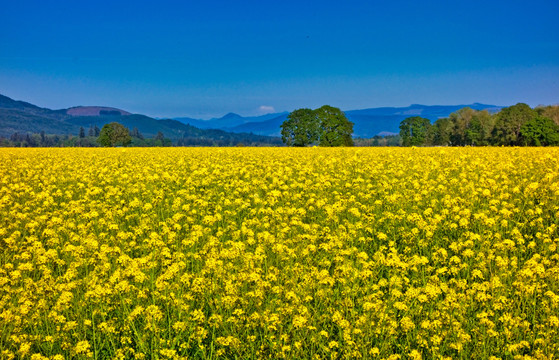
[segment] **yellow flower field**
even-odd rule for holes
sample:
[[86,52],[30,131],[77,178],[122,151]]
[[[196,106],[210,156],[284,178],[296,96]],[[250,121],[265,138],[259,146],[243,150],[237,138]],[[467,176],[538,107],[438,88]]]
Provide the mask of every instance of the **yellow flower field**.
[[559,359],[559,148],[399,148],[395,149],[251,148],[75,149],[0,149],[0,359],[360,359]]

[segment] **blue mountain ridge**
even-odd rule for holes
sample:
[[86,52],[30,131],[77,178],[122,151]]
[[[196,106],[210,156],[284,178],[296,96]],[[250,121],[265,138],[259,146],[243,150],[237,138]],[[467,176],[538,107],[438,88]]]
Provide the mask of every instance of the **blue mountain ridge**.
[[[384,107],[344,111],[347,118],[354,123],[354,137],[368,138],[378,135],[384,136],[399,133],[399,126],[401,121],[412,116],[420,116],[428,119],[433,122],[440,118],[448,117],[452,113],[464,107],[469,107],[475,110],[486,110],[492,113],[497,112],[504,107],[500,106],[477,103],[466,105],[427,105],[413,104],[407,107]],[[203,120],[187,118],[175,118],[175,120],[204,129],[219,129],[236,133],[251,133],[261,135],[280,136],[280,126],[287,118],[289,112],[284,112],[252,117],[243,117],[237,114],[230,113],[220,118],[215,118],[208,120]]]
[[284,113],[277,113],[261,115],[261,116],[246,117],[233,113],[229,113],[224,116],[220,118],[214,118],[207,120],[195,119],[187,117],[183,117],[175,118],[173,119],[183,123],[188,124],[203,129],[222,129],[231,128],[242,125],[248,123],[254,123],[263,122],[274,118],[284,114],[286,116],[289,114],[286,112]]

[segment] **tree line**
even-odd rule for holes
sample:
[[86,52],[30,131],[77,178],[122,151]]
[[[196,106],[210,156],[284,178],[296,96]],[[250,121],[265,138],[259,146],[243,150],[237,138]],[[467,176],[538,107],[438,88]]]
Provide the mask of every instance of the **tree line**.
[[102,129],[97,126],[92,126],[87,130],[81,126],[77,136],[69,134],[61,135],[48,134],[44,131],[37,133],[15,133],[7,138],[0,137],[0,147],[79,147],[120,146],[147,147],[176,146],[197,146],[214,147],[237,146],[280,146],[282,141],[278,138],[273,138],[251,134],[231,134],[235,136],[220,136],[212,133],[210,137],[206,136],[185,135],[180,138],[168,139],[160,130],[154,137],[146,137],[135,127],[131,130],[116,122],[104,125]]
[[428,119],[417,116],[407,118],[400,123],[400,138],[403,146],[486,146],[490,145],[499,146],[559,146],[559,106],[540,106],[533,109],[525,103],[520,103],[502,109],[498,113],[492,114],[485,110],[479,111],[466,107],[453,113],[447,118],[440,118],[433,123]]
[[[281,141],[288,146],[399,146],[532,146],[559,146],[559,106],[539,106],[533,109],[525,103],[519,103],[492,114],[485,110],[480,111],[465,107],[451,114],[446,118],[440,118],[433,123],[428,119],[417,116],[406,118],[401,122],[399,135],[386,137],[376,136],[370,139],[352,138],[354,124],[348,120],[340,109],[326,105],[314,110],[306,108],[298,109],[290,113],[287,120],[281,125]],[[103,125],[102,129],[92,125],[87,131],[81,126],[78,136],[68,135],[50,135],[43,132],[31,134],[14,133],[10,138],[0,138],[0,146],[31,147],[73,146],[77,147],[120,146],[275,146],[281,144],[264,137],[246,133],[246,142],[240,133],[235,139],[222,136],[217,138],[191,136],[170,140],[161,131],[151,138],[146,138],[135,127],[131,130],[116,122]]]
[[377,135],[371,138],[354,138],[354,146],[359,147],[395,147],[400,146],[401,140],[400,135],[388,135],[380,136],[382,135]]
[[399,136],[380,137],[376,136],[370,139],[352,139],[353,123],[349,121],[341,110],[327,105],[315,110],[305,108],[296,110],[290,113],[287,120],[281,125],[282,141],[289,146],[308,146],[312,145],[325,146],[487,146],[559,146],[559,106],[540,106],[533,109],[525,103],[519,103],[492,114],[485,110],[480,111],[465,107],[451,114],[446,118],[440,118],[433,123],[428,119],[417,116],[406,118],[400,124]]
[[84,127],[81,127],[77,136],[69,134],[62,135],[54,134],[47,134],[43,131],[36,133],[14,133],[8,138],[0,138],[0,146],[7,147],[88,147],[111,146],[135,146],[139,147],[154,146],[172,146],[171,140],[164,137],[163,133],[159,132],[152,138],[146,138],[139,132],[137,128],[130,130],[119,123],[114,122],[109,124],[104,125],[102,129],[97,126],[92,126],[86,131]]

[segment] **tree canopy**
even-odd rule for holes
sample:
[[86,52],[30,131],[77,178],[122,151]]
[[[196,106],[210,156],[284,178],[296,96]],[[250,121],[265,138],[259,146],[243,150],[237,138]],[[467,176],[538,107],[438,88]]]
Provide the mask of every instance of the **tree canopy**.
[[352,137],[353,131],[353,123],[349,121],[343,112],[339,109],[328,105],[325,105],[320,108],[313,110],[306,108],[298,109],[289,114],[288,118],[281,126],[282,141],[289,146],[306,146],[314,144],[327,147],[338,146],[354,146]]
[[520,135],[522,126],[535,117],[538,114],[526,104],[522,103],[517,104],[503,109],[498,113],[494,131],[494,137],[499,140],[500,145],[520,145],[521,143]]
[[352,137],[354,124],[348,120],[344,113],[338,108],[325,105],[320,108],[315,110],[316,115],[320,123],[321,132],[319,142],[320,146],[332,147],[343,146],[352,146],[354,145]]
[[468,108],[463,108],[451,114],[446,118],[439,118],[431,125],[430,120],[419,117],[413,117],[407,118],[400,123],[400,134],[403,146],[433,145],[448,146],[478,146],[495,145],[518,146],[554,146],[559,145],[559,106],[541,106],[534,109],[523,103],[519,103],[503,109],[499,112],[492,114],[485,110],[479,111]]
[[535,108],[535,111],[540,115],[544,117],[546,117],[552,120],[555,124],[559,125],[559,106],[555,105],[555,106],[550,105],[548,106],[539,106]]
[[287,120],[281,125],[281,133],[283,142],[289,146],[296,146],[298,147],[307,146],[317,142],[320,136],[320,124],[317,118],[315,111],[307,108],[301,108],[303,109],[298,109],[290,113]]
[[559,125],[549,118],[541,116],[537,116],[527,122],[521,127],[520,134],[525,145],[532,146],[555,146],[559,145]]
[[413,117],[410,117],[404,120],[400,124],[400,137],[401,137],[403,146],[419,146],[425,144],[430,127],[431,127],[430,120],[428,119],[417,116]]
[[97,140],[100,145],[107,147],[111,147],[120,145],[123,146],[130,144],[131,138],[129,130],[121,124],[117,122],[113,122],[104,125]]

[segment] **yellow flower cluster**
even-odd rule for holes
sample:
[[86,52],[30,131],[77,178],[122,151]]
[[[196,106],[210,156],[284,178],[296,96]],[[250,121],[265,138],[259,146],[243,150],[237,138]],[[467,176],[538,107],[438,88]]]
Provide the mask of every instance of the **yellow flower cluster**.
[[265,148],[154,148],[148,149],[0,149],[0,359],[9,359],[319,359],[558,359],[559,353],[559,149],[525,148],[401,148],[397,149]]

